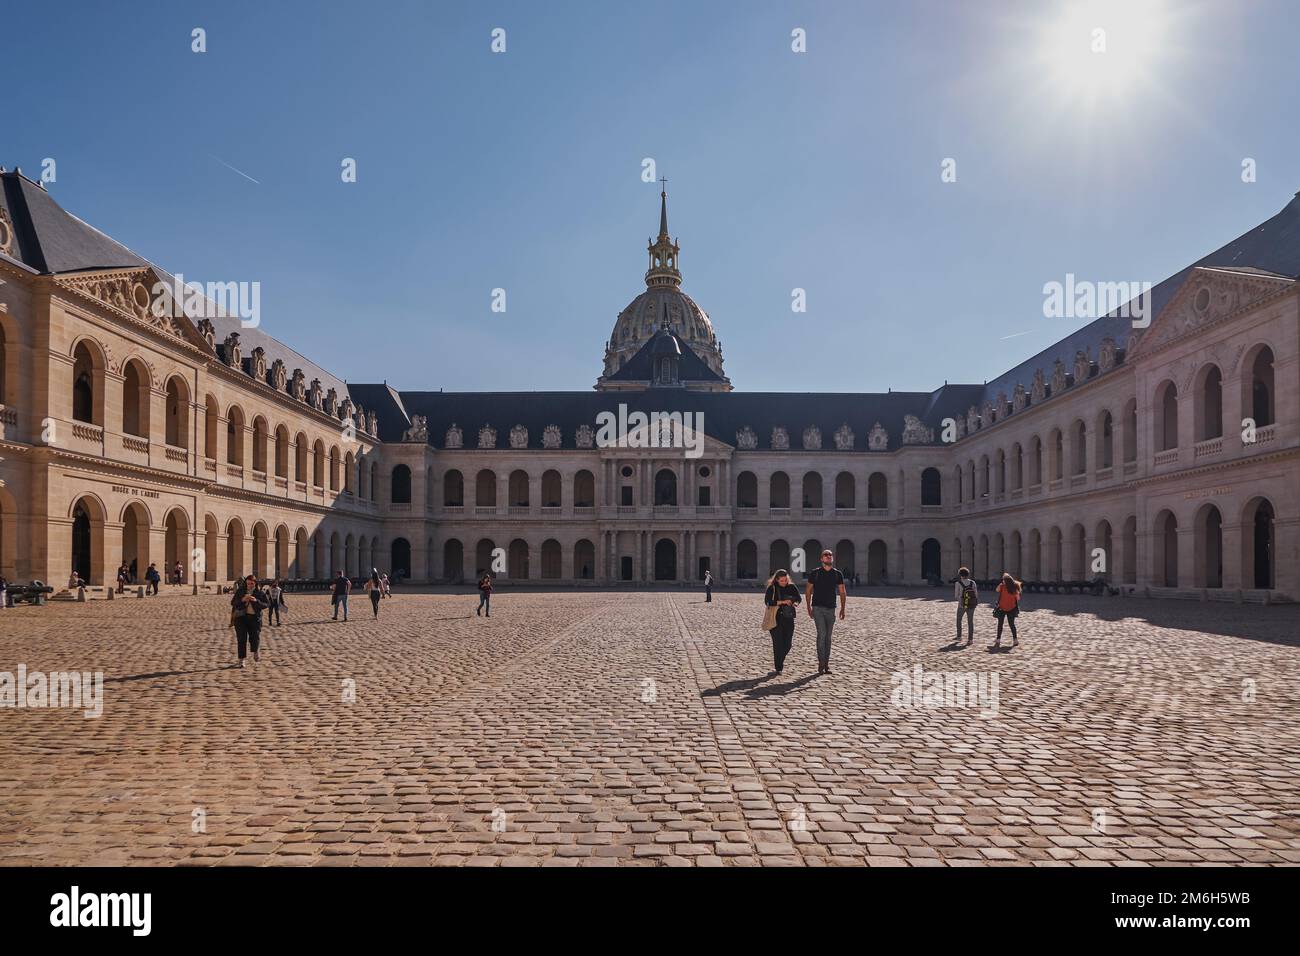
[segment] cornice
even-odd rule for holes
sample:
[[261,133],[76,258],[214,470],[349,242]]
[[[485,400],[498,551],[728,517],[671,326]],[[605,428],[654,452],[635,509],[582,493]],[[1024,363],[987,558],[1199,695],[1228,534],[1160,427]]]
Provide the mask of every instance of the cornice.
[[90,466],[86,469],[111,478],[103,472],[117,472],[150,480],[156,484],[174,486],[170,490],[191,494],[202,494],[208,497],[230,500],[238,500],[274,507],[286,507],[299,511],[380,521],[382,516],[335,508],[272,495],[252,489],[238,488],[194,476],[91,456],[51,446],[16,445],[0,441],[0,447],[28,453],[29,457],[46,460],[49,464],[69,462]]

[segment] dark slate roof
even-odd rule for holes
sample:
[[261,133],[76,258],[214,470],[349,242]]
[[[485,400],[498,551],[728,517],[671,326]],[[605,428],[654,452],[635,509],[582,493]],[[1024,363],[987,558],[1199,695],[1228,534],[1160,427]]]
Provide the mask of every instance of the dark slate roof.
[[[940,420],[927,418],[935,396],[925,392],[855,393],[732,393],[661,389],[621,392],[402,392],[400,398],[407,414],[426,416],[431,444],[443,448],[447,431],[453,423],[463,429],[465,448],[476,448],[479,429],[489,424],[497,430],[497,449],[509,449],[509,429],[520,424],[529,430],[529,448],[541,448],[544,427],[555,423],[562,431],[562,448],[575,449],[575,431],[582,423],[597,428],[597,414],[606,410],[617,413],[620,403],[630,411],[703,412],[705,434],[729,445],[736,445],[736,432],[747,425],[755,431],[759,449],[769,449],[773,427],[785,426],[793,450],[802,452],[802,431],[811,424],[821,428],[823,452],[835,452],[834,432],[845,422],[854,432],[856,450],[866,451],[868,434],[876,420],[890,433],[890,449],[900,448],[905,414],[914,415],[934,427]],[[406,426],[378,402],[383,385],[353,386],[354,395],[368,408],[375,407],[380,417],[380,438],[397,442]]]
[[[217,353],[224,363],[224,342],[229,333],[236,332],[240,335],[239,343],[245,373],[251,370],[251,354],[255,348],[262,347],[265,353],[268,371],[268,384],[270,384],[270,368],[277,358],[285,363],[288,380],[284,391],[289,392],[292,386],[292,376],[295,369],[302,369],[308,389],[313,379],[320,379],[323,394],[334,388],[340,402],[351,394],[346,382],[316,364],[285,344],[263,332],[260,327],[243,327],[240,318],[219,316],[210,319],[214,328]],[[358,399],[352,395],[352,402],[357,405]]]
[[698,381],[719,382],[723,381],[690,347],[678,334],[670,329],[661,328],[655,335],[648,339],[625,365],[605,379],[609,381],[650,381],[653,376],[654,348],[666,337],[675,342],[681,355],[678,365],[679,380],[683,382]]
[[400,441],[403,433],[410,425],[410,419],[404,406],[402,396],[396,391],[386,384],[350,384],[349,389],[353,401],[368,410],[373,410],[378,418],[380,438],[385,441]]
[[[61,208],[47,191],[24,175],[12,171],[0,174],[0,203],[4,206],[15,229],[15,252],[19,261],[39,273],[54,274],[113,268],[152,268],[165,282],[174,283],[174,276]],[[320,380],[324,391],[335,388],[340,402],[350,394],[344,381],[256,327],[244,328],[237,317],[216,316],[213,320],[218,356],[223,357],[222,343],[230,332],[240,332],[245,371],[249,371],[252,351],[259,346],[264,349],[269,369],[276,359],[284,360],[290,379],[295,369],[301,368],[308,384],[315,378]]]
[[[1258,272],[1295,279],[1300,277],[1300,192],[1292,201],[1273,217],[1151,288],[1151,315],[1154,320],[1175,294],[1195,267],[1216,267]],[[993,401],[1001,391],[1010,399],[1017,383],[1029,388],[1036,370],[1041,368],[1049,379],[1056,359],[1060,358],[1068,370],[1072,369],[1075,355],[1080,350],[1088,351],[1095,364],[1103,339],[1111,337],[1123,348],[1132,332],[1132,319],[1111,313],[1082,327],[988,383],[971,403],[980,408],[985,400]]]
[[145,259],[61,208],[45,189],[25,176],[14,171],[0,174],[0,200],[15,226],[17,259],[37,272],[51,274],[109,268],[135,268],[150,265]]

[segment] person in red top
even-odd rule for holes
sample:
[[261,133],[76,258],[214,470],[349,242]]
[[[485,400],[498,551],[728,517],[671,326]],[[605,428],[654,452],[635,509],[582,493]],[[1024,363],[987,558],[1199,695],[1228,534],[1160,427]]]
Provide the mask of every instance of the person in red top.
[[483,614],[486,610],[486,616],[490,618],[490,599],[493,587],[492,577],[490,572],[485,572],[478,584],[478,589],[480,593],[480,602],[475,614]]
[[1021,586],[1009,572],[1003,572],[1001,580],[996,589],[997,593],[996,613],[998,622],[997,632],[994,647],[1000,647],[1004,620],[1009,624],[1013,647],[1018,645],[1018,638],[1015,621],[1018,615],[1021,592]]

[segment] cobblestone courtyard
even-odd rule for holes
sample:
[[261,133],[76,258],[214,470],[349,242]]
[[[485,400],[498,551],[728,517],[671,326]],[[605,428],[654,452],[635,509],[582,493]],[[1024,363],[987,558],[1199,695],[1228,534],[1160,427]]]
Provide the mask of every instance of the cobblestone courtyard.
[[[1300,652],[1300,608],[1027,595],[1020,648],[990,654],[993,617],[981,607],[973,646],[952,648],[954,605],[938,591],[850,598],[848,619],[835,629],[834,675],[817,678],[811,621],[801,616],[785,674],[770,678],[770,648],[756,595],[673,592],[513,592],[499,591],[491,620],[478,619],[467,594],[401,594],[384,603],[378,623],[359,594],[350,624],[330,623],[327,597],[293,595],[286,627],[266,630],[264,662],[237,671],[222,598],[170,596],[0,611],[0,670],[103,670],[104,714],[96,720],[68,710],[0,709],[0,862],[7,864],[427,865],[872,865],[1300,863]],[[972,672],[997,679],[997,709],[898,707],[893,673]],[[343,702],[347,681],[355,681],[355,702]]]

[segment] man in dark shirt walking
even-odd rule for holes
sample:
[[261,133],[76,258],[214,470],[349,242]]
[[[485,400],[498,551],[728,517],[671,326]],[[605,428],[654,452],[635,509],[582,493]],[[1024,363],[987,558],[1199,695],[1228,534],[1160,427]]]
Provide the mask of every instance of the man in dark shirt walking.
[[340,606],[342,607],[344,623],[348,621],[348,596],[351,589],[351,580],[345,576],[343,570],[338,570],[332,588],[333,620],[337,621]]
[[819,666],[818,674],[830,674],[831,637],[835,619],[836,597],[839,604],[839,619],[844,620],[847,595],[842,572],[833,566],[833,552],[829,549],[821,551],[821,565],[808,574],[805,598],[809,616],[813,618],[815,624]]

